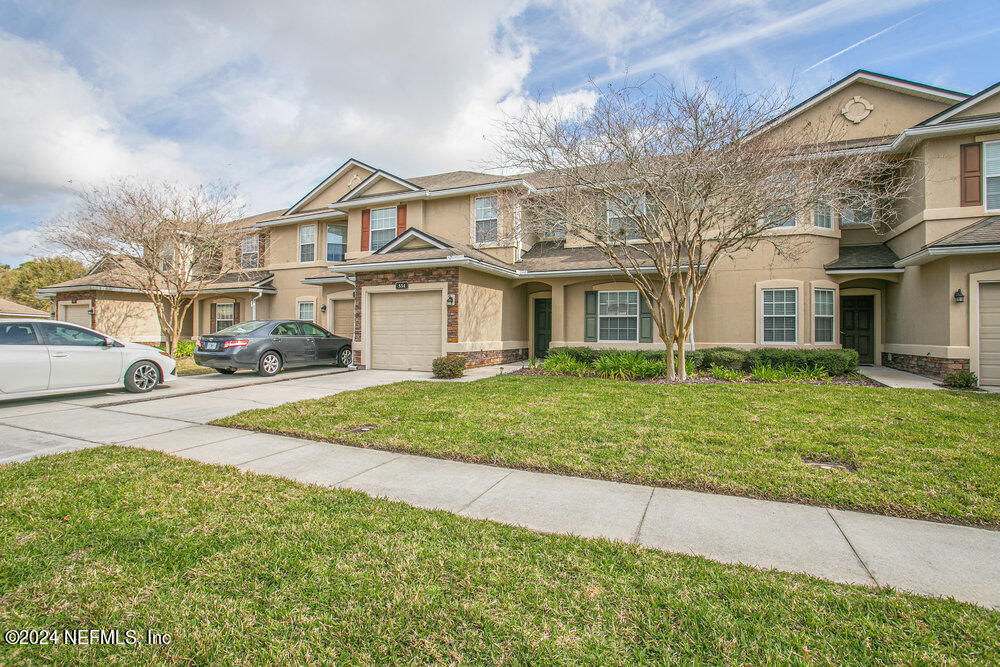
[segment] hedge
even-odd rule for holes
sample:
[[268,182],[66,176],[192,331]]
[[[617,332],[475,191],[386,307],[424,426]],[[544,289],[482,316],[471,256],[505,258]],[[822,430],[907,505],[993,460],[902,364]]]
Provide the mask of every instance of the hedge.
[[[803,349],[769,348],[757,348],[749,350],[742,350],[730,347],[715,347],[686,352],[686,358],[689,368],[693,367],[697,370],[706,370],[714,365],[719,367],[737,371],[749,371],[755,364],[759,363],[776,367],[787,364],[799,369],[818,368],[825,370],[829,375],[842,375],[856,369],[859,357],[854,349],[807,350]],[[560,353],[565,354],[582,363],[592,365],[599,356],[622,352],[614,349],[598,349],[581,347],[554,347],[549,350],[550,354]],[[666,361],[666,350],[645,350],[640,353],[652,361]]]
[[466,363],[466,357],[459,355],[451,355],[435,358],[432,362],[432,372],[435,377],[445,379],[458,378],[463,376]]

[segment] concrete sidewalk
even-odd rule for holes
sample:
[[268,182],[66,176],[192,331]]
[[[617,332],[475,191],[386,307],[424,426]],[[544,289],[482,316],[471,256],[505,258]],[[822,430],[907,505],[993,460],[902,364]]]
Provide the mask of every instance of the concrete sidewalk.
[[[931,390],[948,390],[939,379],[932,378],[882,366],[862,366],[857,369],[859,373],[887,387],[894,388],[926,389]],[[980,390],[989,393],[1000,393],[1000,387],[984,386]]]

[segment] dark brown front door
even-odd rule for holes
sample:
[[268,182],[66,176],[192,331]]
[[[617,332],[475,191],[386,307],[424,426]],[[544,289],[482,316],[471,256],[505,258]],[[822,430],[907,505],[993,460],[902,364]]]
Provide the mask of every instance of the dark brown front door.
[[874,364],[874,296],[841,296],[841,339],[842,347],[857,350],[860,364]]

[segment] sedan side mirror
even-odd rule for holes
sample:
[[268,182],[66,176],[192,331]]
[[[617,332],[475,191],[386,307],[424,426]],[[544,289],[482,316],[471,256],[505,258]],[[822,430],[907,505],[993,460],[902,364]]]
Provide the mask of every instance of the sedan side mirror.
[[116,341],[112,339],[109,337],[105,337],[104,340],[103,347],[108,348],[117,346],[116,345]]

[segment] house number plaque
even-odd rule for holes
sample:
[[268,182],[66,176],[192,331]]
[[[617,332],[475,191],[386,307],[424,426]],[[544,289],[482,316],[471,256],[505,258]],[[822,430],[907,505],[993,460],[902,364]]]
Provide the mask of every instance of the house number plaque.
[[404,290],[408,289],[408,281],[397,281],[399,282],[395,282],[395,289],[398,290]]

